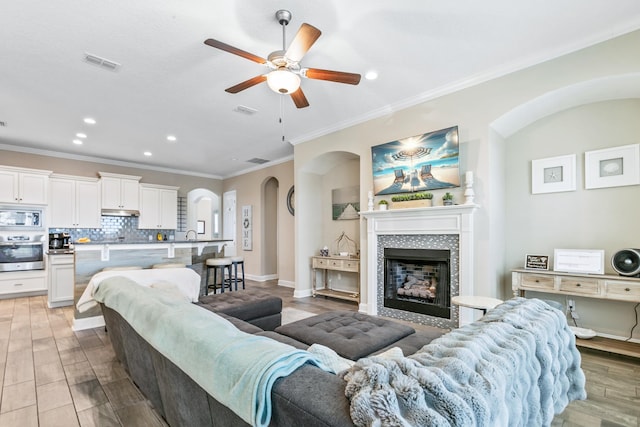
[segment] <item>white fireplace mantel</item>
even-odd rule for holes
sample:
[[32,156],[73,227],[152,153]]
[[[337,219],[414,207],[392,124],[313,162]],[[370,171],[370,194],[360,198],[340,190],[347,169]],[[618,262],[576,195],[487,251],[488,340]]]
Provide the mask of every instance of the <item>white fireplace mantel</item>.
[[[377,274],[378,268],[377,247],[379,235],[428,235],[441,234],[458,235],[459,241],[459,295],[474,295],[474,251],[473,216],[474,212],[479,206],[475,204],[464,205],[442,206],[422,208],[412,208],[381,211],[368,211],[359,213],[367,219],[367,280],[362,282],[362,286],[367,286],[366,305],[362,304],[360,310],[372,315],[377,315],[378,299],[378,291]],[[474,314],[471,309],[460,309],[459,324],[472,323]]]

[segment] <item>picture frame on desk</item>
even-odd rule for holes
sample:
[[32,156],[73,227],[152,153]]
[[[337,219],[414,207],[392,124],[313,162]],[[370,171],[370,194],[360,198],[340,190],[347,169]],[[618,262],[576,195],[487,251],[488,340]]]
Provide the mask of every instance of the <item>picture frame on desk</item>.
[[604,250],[576,249],[554,249],[554,271],[572,273],[595,274],[604,274]]
[[549,270],[549,261],[550,255],[537,255],[527,254],[525,258],[525,269],[530,270]]

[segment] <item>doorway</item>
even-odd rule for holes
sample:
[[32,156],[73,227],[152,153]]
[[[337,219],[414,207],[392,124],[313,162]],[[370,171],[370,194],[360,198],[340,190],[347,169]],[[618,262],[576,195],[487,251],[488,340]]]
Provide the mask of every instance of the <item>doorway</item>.
[[263,270],[263,275],[269,279],[274,279],[278,278],[278,197],[279,183],[276,178],[272,177],[265,181],[263,188],[263,199],[262,234],[262,247],[261,251]]
[[236,256],[237,250],[236,244],[237,240],[236,231],[236,191],[234,190],[223,193],[223,229],[222,233],[223,239],[232,241],[226,243],[224,251],[225,256]]

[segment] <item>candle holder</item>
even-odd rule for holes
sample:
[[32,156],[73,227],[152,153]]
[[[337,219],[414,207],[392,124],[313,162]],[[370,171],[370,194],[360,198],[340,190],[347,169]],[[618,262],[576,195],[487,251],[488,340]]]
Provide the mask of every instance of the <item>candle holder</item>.
[[474,199],[475,193],[473,189],[473,183],[474,181],[472,172],[467,172],[465,175],[465,184],[466,188],[464,192],[465,202],[464,204],[466,205],[470,204],[474,204]]

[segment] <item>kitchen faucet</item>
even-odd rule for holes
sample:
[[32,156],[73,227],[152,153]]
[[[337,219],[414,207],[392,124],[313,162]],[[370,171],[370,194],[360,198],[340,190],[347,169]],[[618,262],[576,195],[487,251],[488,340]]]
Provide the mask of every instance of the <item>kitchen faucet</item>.
[[195,230],[191,229],[189,230],[188,230],[185,236],[185,240],[189,240],[189,233],[192,232],[193,232],[195,236],[194,235],[194,240],[197,240],[197,232]]

